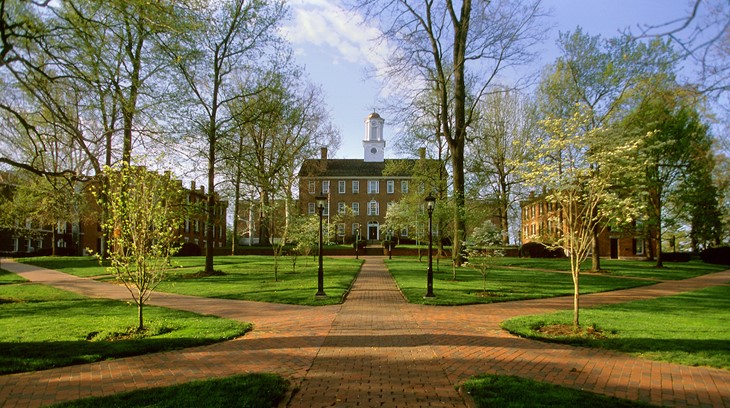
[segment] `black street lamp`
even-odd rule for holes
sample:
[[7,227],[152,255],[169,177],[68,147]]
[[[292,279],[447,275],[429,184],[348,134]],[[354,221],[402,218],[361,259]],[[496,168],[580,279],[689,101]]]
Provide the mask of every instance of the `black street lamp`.
[[360,231],[360,228],[359,223],[356,231],[355,234],[355,251],[356,259],[359,259],[358,250],[359,252]]
[[435,297],[433,290],[433,280],[432,257],[432,243],[433,239],[432,230],[432,216],[435,205],[436,199],[430,192],[429,194],[425,199],[425,201],[429,218],[429,224],[428,233],[429,237],[428,256],[427,284],[427,292],[424,297],[425,298]]
[[319,244],[318,248],[319,254],[318,279],[318,290],[314,297],[317,299],[325,299],[327,296],[324,291],[323,284],[323,212],[328,199],[326,195],[316,196],[315,198],[319,216]]
[[393,231],[394,230],[390,229],[388,231],[388,249],[389,259],[392,259],[392,247]]

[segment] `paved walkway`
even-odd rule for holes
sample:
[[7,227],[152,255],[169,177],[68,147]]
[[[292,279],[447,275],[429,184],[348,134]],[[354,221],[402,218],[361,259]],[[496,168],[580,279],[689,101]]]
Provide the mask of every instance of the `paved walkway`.
[[[0,407],[35,407],[95,395],[106,395],[138,388],[173,384],[198,379],[252,372],[274,372],[290,378],[295,388],[286,405],[290,407],[428,407],[465,407],[466,403],[454,388],[470,376],[481,373],[511,374],[659,405],[730,407],[730,371],[677,365],[638,359],[621,353],[543,343],[514,337],[498,328],[501,321],[514,316],[572,308],[572,297],[457,307],[430,307],[406,303],[379,257],[368,257],[344,305],[308,307],[201,298],[160,293],[152,297],[152,304],[253,322],[256,329],[239,339],[209,346],[22,374],[0,376]],[[691,279],[620,291],[582,296],[582,306],[616,303],[667,295],[730,282],[730,271]],[[95,297],[126,299],[128,295],[125,288],[18,263],[3,261],[3,268],[16,272],[28,279]]]

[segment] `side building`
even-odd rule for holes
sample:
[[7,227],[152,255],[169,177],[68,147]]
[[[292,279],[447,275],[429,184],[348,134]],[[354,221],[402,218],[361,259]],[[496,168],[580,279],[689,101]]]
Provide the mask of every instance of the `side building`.
[[[315,196],[326,195],[328,199],[322,215],[329,220],[337,213],[344,222],[339,222],[336,228],[337,240],[343,242],[352,242],[357,234],[362,240],[376,241],[385,239],[389,231],[385,231],[383,227],[389,205],[398,201],[410,191],[413,175],[404,170],[384,174],[384,170],[396,159],[384,159],[385,143],[383,136],[384,120],[379,114],[372,112],[365,120],[365,137],[363,141],[364,155],[363,159],[329,159],[327,148],[322,148],[320,158],[305,160],[298,175],[299,179],[299,206],[302,214],[317,215]],[[406,229],[392,232],[407,238],[410,232]],[[401,162],[408,159],[397,159]]]
[[[560,211],[558,206],[545,199],[546,195],[530,193],[528,199],[521,202],[521,243],[538,242],[548,244],[556,239],[561,232],[560,227]],[[599,236],[599,257],[615,259],[636,259],[646,257],[644,239],[633,231],[618,231],[607,227]]]
[[[89,252],[100,253],[103,248],[103,234],[98,219],[101,212],[93,195],[89,193],[91,189],[88,184],[79,187],[84,191],[85,203],[83,213],[79,213],[75,222],[60,220],[52,225],[43,225],[30,218],[14,221],[12,227],[0,227],[0,255],[10,256],[51,255],[55,246],[56,255],[83,255]],[[207,220],[205,212],[207,196],[202,185],[197,189],[193,181],[190,189],[184,189],[185,204],[190,210],[180,230],[181,243],[192,243],[198,245],[204,255],[207,239],[205,235]],[[214,248],[217,250],[226,246],[226,217],[227,203],[215,194]],[[12,200],[18,185],[11,173],[0,171],[0,196],[6,200]]]

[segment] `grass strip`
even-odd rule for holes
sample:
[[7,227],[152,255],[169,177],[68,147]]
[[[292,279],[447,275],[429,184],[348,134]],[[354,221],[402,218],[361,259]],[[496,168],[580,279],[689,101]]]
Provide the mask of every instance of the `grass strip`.
[[572,324],[572,312],[565,311],[549,314],[518,317],[504,322],[501,327],[517,335],[540,340],[580,346],[602,348],[624,352],[649,359],[694,366],[707,366],[730,370],[730,286],[717,286],[672,296],[585,309],[581,310],[580,318],[583,327],[591,327],[593,335],[549,335],[549,327]]
[[[601,259],[601,274],[607,276],[618,276],[662,280],[680,280],[726,270],[724,266],[705,263],[698,260],[687,262],[664,262],[664,268],[655,268],[655,261],[635,260]],[[523,258],[506,257],[499,257],[492,260],[498,266],[526,269],[552,270],[570,272],[570,263],[568,259]],[[590,258],[582,264],[582,271],[589,272],[591,265]]]
[[250,324],[164,308],[145,306],[145,318],[147,330],[143,335],[135,334],[131,328],[137,328],[137,310],[136,305],[114,300],[91,299],[58,289],[42,285],[29,283],[12,285],[0,285],[0,374],[30,371],[170,350],[215,343],[240,336],[250,329]]
[[[313,257],[296,257],[284,256],[279,259],[276,276],[274,272],[274,258],[270,256],[245,255],[247,256],[223,256],[215,257],[215,269],[217,273],[210,275],[200,274],[204,269],[205,257],[174,257],[167,279],[158,286],[157,290],[165,292],[206,297],[316,306],[337,304],[341,302],[358,273],[363,260],[351,258],[323,258],[324,289],[329,298],[317,301],[314,296],[317,291],[317,279],[318,261]],[[100,280],[110,280],[114,279],[94,257],[41,257],[22,259],[23,262],[83,277],[95,277]]]
[[[414,303],[441,305],[462,305],[511,301],[572,295],[573,291],[572,279],[569,273],[560,273],[530,270],[504,269],[498,267],[488,272],[487,279],[487,291],[483,291],[482,275],[476,270],[466,267],[457,269],[455,281],[453,278],[451,269],[442,267],[439,272],[434,264],[434,288],[435,298],[423,299],[426,289],[426,262],[418,262],[417,258],[399,257],[385,262],[408,301]],[[591,293],[624,289],[657,283],[650,280],[642,280],[595,275],[583,275],[581,279],[581,293]]]
[[492,407],[514,408],[531,407],[568,407],[615,408],[650,407],[646,403],[622,399],[537,381],[511,376],[485,375],[472,378],[463,384],[463,388],[473,399],[477,407],[481,408]]
[[82,408],[115,407],[120,408],[131,407],[156,407],[160,408],[195,407],[211,407],[218,408],[239,407],[262,408],[276,407],[284,397],[289,384],[285,379],[273,374],[248,374],[216,379],[198,381],[172,386],[137,390],[105,397],[96,397],[83,399],[55,405],[56,408]]

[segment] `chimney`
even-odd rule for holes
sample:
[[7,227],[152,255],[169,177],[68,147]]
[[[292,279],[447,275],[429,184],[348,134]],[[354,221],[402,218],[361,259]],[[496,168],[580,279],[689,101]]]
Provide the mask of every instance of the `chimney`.
[[418,149],[419,158],[422,160],[426,159],[426,148],[424,147],[422,147]]
[[190,189],[191,191],[195,191],[196,189],[196,184],[194,180],[191,180]]
[[321,147],[321,160],[327,160],[327,157],[328,151],[327,147]]

